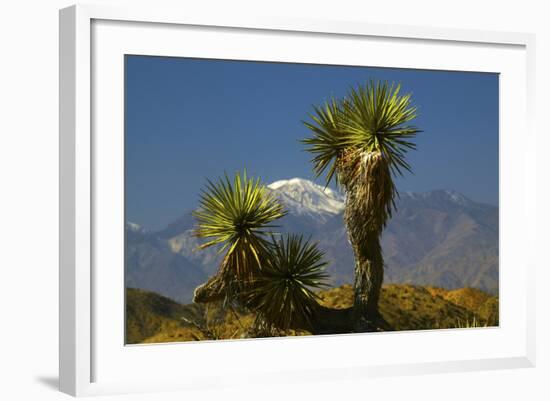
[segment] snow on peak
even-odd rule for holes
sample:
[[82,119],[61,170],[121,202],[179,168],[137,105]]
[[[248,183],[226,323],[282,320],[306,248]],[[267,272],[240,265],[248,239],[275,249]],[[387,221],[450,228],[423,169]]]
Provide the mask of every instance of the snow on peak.
[[144,233],[148,231],[142,226],[136,223],[135,223],[128,221],[126,223],[126,228],[130,231],[138,233]]
[[268,186],[286,207],[290,211],[295,214],[302,215],[322,216],[338,214],[344,209],[344,196],[338,192],[329,188],[325,188],[308,180],[300,178],[292,178],[292,179],[276,181],[272,183]]
[[460,205],[466,205],[472,202],[462,194],[456,191],[452,190],[445,190],[445,194],[454,202]]
[[435,190],[424,192],[401,191],[400,194],[402,198],[408,198],[414,200],[428,201],[435,202],[448,202],[456,204],[462,206],[467,206],[472,204],[473,202],[465,196],[457,191],[451,190],[439,189],[441,190]]

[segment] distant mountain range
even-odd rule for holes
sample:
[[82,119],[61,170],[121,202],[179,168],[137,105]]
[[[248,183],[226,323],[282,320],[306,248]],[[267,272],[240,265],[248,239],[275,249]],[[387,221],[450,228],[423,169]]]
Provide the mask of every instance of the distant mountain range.
[[[458,192],[446,190],[438,190],[422,193],[401,192],[396,204],[397,210],[383,233],[382,244],[385,261],[385,282],[418,284],[443,287],[449,289],[472,287],[496,294],[498,290],[498,207],[474,202]],[[127,286],[156,292],[180,302],[186,303],[191,301],[194,288],[206,280],[218,267],[220,258],[215,249],[195,250],[202,241],[192,236],[195,220],[190,211],[161,231],[151,231],[129,221],[126,226],[127,251],[126,260],[126,280]],[[278,222],[280,232],[301,233],[319,243],[329,262],[327,269],[335,286],[353,282],[354,258],[343,223],[345,197],[338,192],[304,179],[294,178],[273,182],[268,187],[284,204],[289,213]]]

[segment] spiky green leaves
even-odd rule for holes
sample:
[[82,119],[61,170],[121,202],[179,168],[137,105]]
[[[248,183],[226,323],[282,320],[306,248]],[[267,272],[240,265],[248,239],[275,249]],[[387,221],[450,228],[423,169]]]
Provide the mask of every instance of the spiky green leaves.
[[[303,122],[313,133],[313,137],[302,140],[307,145],[306,149],[314,155],[313,162],[315,171],[318,176],[326,172],[327,185],[334,177],[340,182],[352,180],[360,167],[361,157],[371,152],[381,152],[393,174],[402,174],[403,170],[411,171],[411,166],[405,161],[405,155],[408,150],[415,149],[416,145],[411,141],[420,130],[407,124],[416,117],[416,109],[411,103],[411,94],[400,95],[400,85],[370,81],[366,85],[351,89],[347,96],[342,99],[333,99],[320,107],[314,107],[314,112],[310,114],[311,122]],[[338,174],[342,168],[348,169],[348,174]]]
[[271,223],[285,214],[281,205],[260,182],[237,174],[232,182],[227,176],[215,183],[209,181],[201,196],[200,207],[194,214],[199,223],[194,235],[210,239],[199,248],[205,248],[220,244],[220,252],[225,252],[219,271],[204,284],[195,290],[194,302],[209,302],[222,300],[226,303],[235,301],[239,304],[257,313],[258,320],[277,330],[285,330],[298,327],[306,328],[318,304],[313,289],[323,287],[328,276],[322,271],[326,263],[322,260],[323,254],[316,245],[304,240],[301,236],[291,235],[275,238],[270,231]]
[[220,245],[219,253],[226,252],[222,268],[231,272],[239,279],[249,279],[259,267],[269,245],[266,236],[270,234],[271,222],[285,215],[282,205],[267,191],[266,187],[261,184],[259,179],[247,178],[246,173],[241,176],[238,172],[232,182],[227,175],[216,183],[208,181],[206,189],[202,191],[199,208],[194,214],[198,222],[198,226],[194,232],[197,237],[210,239],[199,248],[203,249],[215,245]]
[[304,240],[302,236],[288,235],[277,239],[273,239],[270,256],[263,266],[259,275],[254,281],[253,289],[249,293],[248,302],[260,315],[264,319],[278,329],[285,330],[298,327],[306,328],[318,304],[316,295],[312,289],[326,286],[328,275],[323,271],[326,264],[323,260],[324,254],[317,248],[316,244]]
[[314,155],[313,161],[315,173],[319,176],[324,172],[327,171],[326,183],[329,184],[337,171],[337,162],[343,154],[345,150],[350,148],[350,144],[347,141],[345,133],[342,129],[342,123],[345,119],[341,105],[337,100],[331,98],[331,102],[326,102],[322,107],[314,106],[314,113],[309,115],[313,122],[303,122],[305,126],[313,132],[313,137],[302,140],[307,146],[306,150]]

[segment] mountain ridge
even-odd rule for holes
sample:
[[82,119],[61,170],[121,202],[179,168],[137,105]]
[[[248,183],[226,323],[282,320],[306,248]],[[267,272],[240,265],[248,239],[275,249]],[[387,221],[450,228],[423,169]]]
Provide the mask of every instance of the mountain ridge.
[[[382,236],[382,245],[385,261],[385,282],[440,286],[450,289],[465,287],[474,287],[494,294],[498,292],[498,207],[476,202],[454,190],[435,190],[421,193],[403,191],[396,200],[397,209]],[[133,286],[159,292],[181,302],[188,302],[192,295],[191,284],[206,280],[217,268],[221,259],[214,248],[196,251],[202,240],[193,236],[195,222],[191,212],[187,212],[162,230],[154,232],[142,227],[127,226],[128,254],[134,255],[134,259],[127,258],[127,276]],[[330,263],[327,269],[335,286],[353,282],[354,259],[343,222],[345,197],[337,191],[300,178],[293,178],[288,180],[279,180],[268,185],[268,189],[280,199],[289,213],[277,223],[281,232],[301,233],[317,242]],[[172,289],[164,291],[159,283],[153,289],[147,281],[147,273],[155,276],[155,269],[165,272],[166,286]],[[135,258],[136,237],[143,237],[140,250],[142,258]],[[152,252],[157,254],[156,258],[147,259],[143,244],[148,242]],[[184,288],[178,296],[175,281],[188,280],[180,285]],[[136,279],[135,270],[140,271],[140,278]],[[161,242],[164,248],[162,252],[158,251]],[[159,282],[158,276],[151,281]],[[161,256],[164,251],[170,255]]]

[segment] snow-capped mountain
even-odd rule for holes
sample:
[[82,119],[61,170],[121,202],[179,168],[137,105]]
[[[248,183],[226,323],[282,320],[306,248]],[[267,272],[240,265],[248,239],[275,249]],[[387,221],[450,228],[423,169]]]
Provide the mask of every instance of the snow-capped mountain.
[[[451,288],[474,287],[494,293],[498,291],[498,207],[474,202],[458,192],[449,190],[437,190],[421,193],[402,191],[396,202],[397,209],[383,233],[382,246],[385,262],[385,282],[422,284]],[[127,282],[129,286],[152,290],[182,302],[190,302],[195,285],[205,281],[218,268],[221,256],[217,254],[215,249],[195,250],[202,240],[192,236],[195,220],[189,211],[163,230],[156,232],[146,230],[134,223],[127,224],[127,273]],[[272,182],[268,187],[284,204],[289,214],[275,222],[277,232],[303,234],[318,243],[329,263],[327,270],[334,285],[353,282],[354,258],[342,217],[346,199],[341,193],[300,178]]]
[[308,180],[299,178],[294,178],[287,180],[275,181],[268,186],[284,205],[287,210],[292,214],[300,216],[307,216],[325,221],[332,216],[337,214],[343,211],[345,199],[342,194],[329,188],[325,188]]

